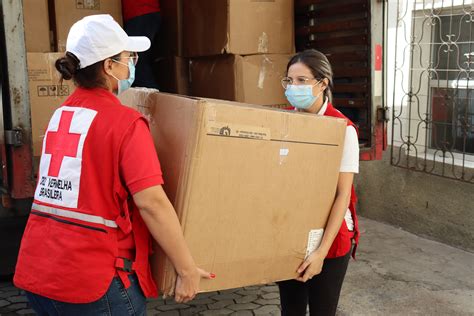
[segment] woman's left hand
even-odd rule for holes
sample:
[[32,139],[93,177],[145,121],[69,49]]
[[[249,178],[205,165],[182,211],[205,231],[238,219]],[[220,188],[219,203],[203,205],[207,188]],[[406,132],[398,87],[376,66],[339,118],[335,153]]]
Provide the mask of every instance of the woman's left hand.
[[297,271],[300,275],[296,280],[303,282],[307,281],[316,275],[321,273],[324,261],[326,256],[316,250],[301,264]]

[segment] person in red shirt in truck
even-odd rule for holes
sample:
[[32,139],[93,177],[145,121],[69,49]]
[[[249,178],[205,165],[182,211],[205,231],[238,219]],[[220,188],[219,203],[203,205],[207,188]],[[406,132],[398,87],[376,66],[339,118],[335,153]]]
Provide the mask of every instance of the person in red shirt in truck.
[[[159,31],[161,22],[160,5],[159,0],[122,0],[122,9],[124,24],[124,29],[129,36],[146,36],[151,42],[153,47],[155,38]],[[136,68],[136,76],[134,86],[159,89],[153,73],[153,50],[151,49],[144,52],[139,53],[140,62]]]

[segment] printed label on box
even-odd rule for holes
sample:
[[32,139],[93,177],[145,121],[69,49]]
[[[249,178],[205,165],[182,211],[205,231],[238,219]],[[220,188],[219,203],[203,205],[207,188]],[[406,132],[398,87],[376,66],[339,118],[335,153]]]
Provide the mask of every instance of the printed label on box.
[[214,135],[231,137],[244,138],[264,140],[270,140],[270,129],[256,126],[249,126],[233,124],[222,123],[212,122],[207,122],[207,135]]
[[29,81],[41,81],[50,79],[50,74],[48,70],[49,69],[28,69],[28,75]]
[[309,232],[308,239],[306,254],[305,259],[320,246],[322,239],[324,231],[324,229],[314,229]]
[[70,86],[64,85],[39,85],[37,88],[37,96],[40,97],[50,97],[63,96],[67,96],[70,94],[69,87]]
[[79,9],[98,10],[100,10],[100,0],[76,0],[76,8]]

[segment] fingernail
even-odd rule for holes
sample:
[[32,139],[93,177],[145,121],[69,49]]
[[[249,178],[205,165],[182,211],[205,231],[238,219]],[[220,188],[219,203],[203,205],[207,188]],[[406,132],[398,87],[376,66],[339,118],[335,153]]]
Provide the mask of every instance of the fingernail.
[[211,273],[210,276],[211,279],[215,279],[216,277],[217,276],[213,273]]

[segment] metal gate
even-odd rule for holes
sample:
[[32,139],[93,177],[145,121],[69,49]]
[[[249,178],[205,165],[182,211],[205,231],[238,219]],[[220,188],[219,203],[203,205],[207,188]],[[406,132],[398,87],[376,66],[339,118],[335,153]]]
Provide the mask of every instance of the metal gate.
[[471,183],[474,183],[474,9],[473,0],[389,0],[388,13],[388,44],[387,71],[387,90],[388,100],[392,107],[391,154],[391,163],[396,166]]

